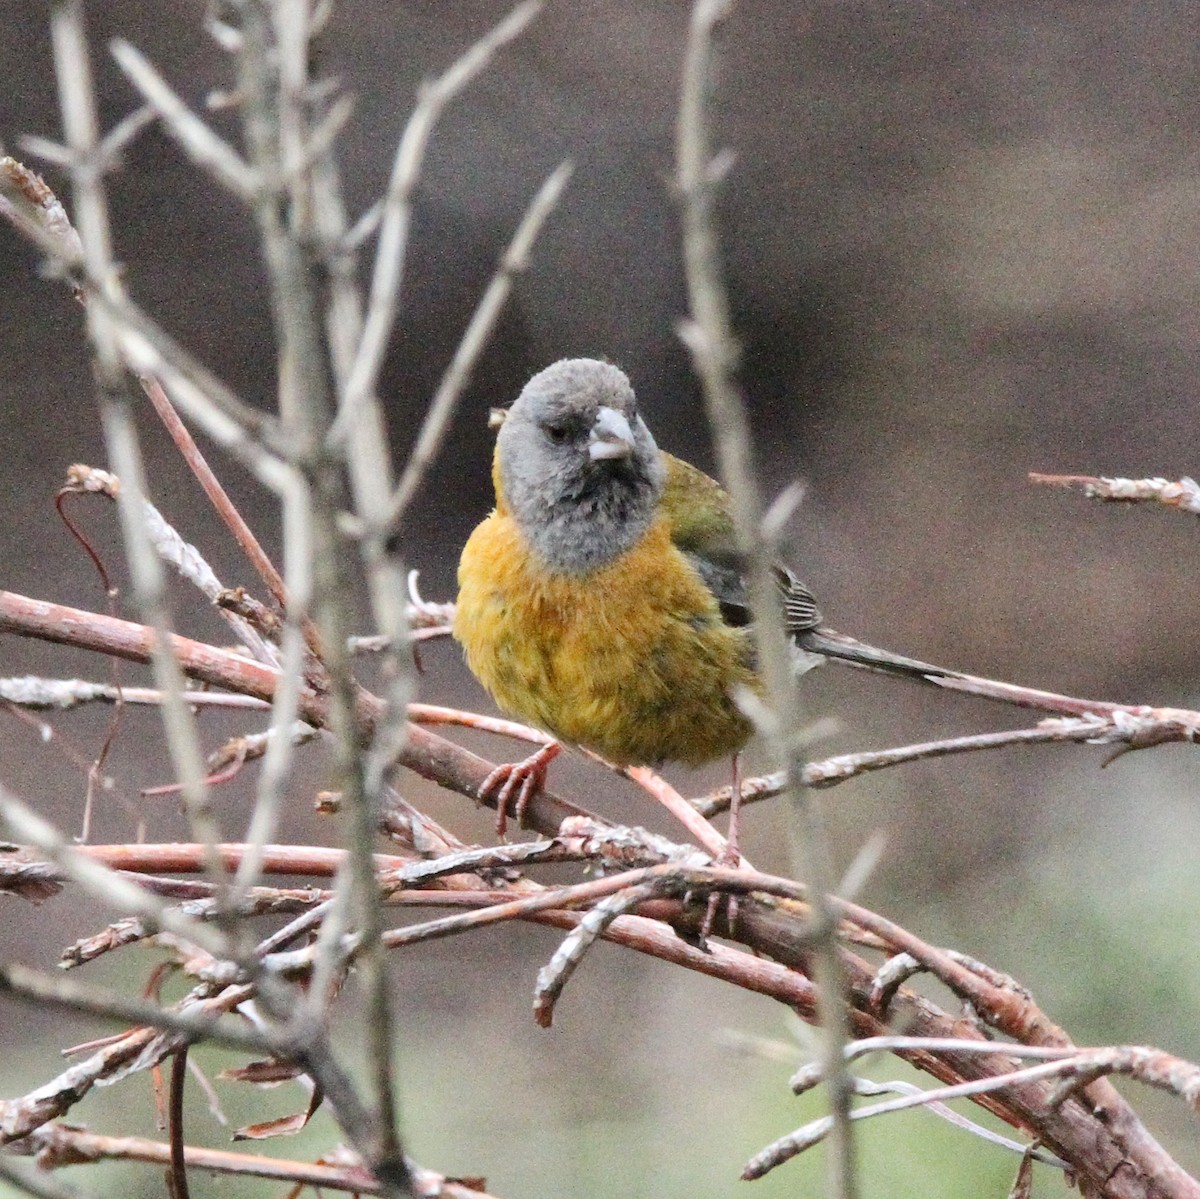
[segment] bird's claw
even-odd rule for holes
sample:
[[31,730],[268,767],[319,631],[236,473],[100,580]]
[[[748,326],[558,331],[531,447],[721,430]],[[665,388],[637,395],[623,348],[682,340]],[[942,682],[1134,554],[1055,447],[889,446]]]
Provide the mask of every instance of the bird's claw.
[[[711,934],[717,917],[724,905],[726,924],[731,934],[735,932],[738,912],[738,899],[736,895],[713,891],[708,896],[705,913],[701,923],[699,935],[701,945],[706,944]],[[737,845],[731,840],[713,862],[714,867],[737,868],[741,860]]]
[[532,798],[543,787],[549,766],[562,750],[558,742],[549,742],[521,762],[501,764],[491,771],[482,784],[479,793],[481,800],[494,796],[497,810],[496,827],[498,837],[505,837],[510,810],[509,804],[515,799],[511,812],[519,828],[523,824],[525,813]]

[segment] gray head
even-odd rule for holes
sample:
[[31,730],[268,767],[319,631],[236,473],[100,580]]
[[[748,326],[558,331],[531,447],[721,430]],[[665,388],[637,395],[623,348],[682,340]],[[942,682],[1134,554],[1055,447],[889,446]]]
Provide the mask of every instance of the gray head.
[[635,544],[650,524],[663,485],[665,469],[653,438],[638,414],[634,392],[626,375],[611,364],[591,359],[565,359],[532,377],[508,412],[498,434],[497,457],[501,486],[511,513],[536,552],[555,570],[579,574],[601,567]]

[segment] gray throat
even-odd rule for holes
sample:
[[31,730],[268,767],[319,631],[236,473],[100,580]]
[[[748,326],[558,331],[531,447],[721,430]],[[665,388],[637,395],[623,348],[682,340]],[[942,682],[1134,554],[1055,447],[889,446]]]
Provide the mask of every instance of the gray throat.
[[583,496],[565,496],[550,500],[535,495],[523,496],[515,503],[510,500],[514,518],[533,549],[553,571],[570,574],[586,574],[606,566],[635,545],[651,524],[658,496],[658,489],[650,479],[610,479]]

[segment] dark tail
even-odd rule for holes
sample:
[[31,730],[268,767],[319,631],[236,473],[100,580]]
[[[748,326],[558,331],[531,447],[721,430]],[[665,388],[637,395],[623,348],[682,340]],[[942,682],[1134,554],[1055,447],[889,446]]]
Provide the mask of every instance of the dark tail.
[[798,633],[795,638],[797,644],[804,650],[860,667],[921,681],[936,678],[962,677],[961,673],[882,650],[826,627],[821,626]]

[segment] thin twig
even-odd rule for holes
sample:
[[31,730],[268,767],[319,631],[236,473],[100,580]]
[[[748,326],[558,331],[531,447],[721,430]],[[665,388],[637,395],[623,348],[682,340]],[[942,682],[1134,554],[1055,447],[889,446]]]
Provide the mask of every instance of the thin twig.
[[[1149,1084],[1176,1092],[1194,1107],[1200,1097],[1200,1067],[1145,1047],[1113,1047],[1096,1050],[1075,1050],[1042,1064],[903,1096],[851,1112],[851,1120],[860,1120],[937,1102],[977,1095],[1052,1078],[1066,1078],[1072,1090],[1107,1072],[1128,1073]],[[824,1116],[779,1139],[755,1156],[743,1170],[742,1179],[758,1179],[780,1164],[825,1139],[833,1129],[833,1120]],[[990,1051],[1004,1053],[1012,1049],[1014,1056],[1021,1056],[1020,1049],[1006,1045],[992,1045]],[[1060,1104],[1068,1093],[1060,1090],[1057,1097]],[[881,1047],[894,1038],[878,1038]],[[1044,1056],[1035,1050],[1024,1056]]]
[[[142,105],[126,115],[103,137],[99,145],[98,161],[101,170],[108,171],[119,165],[122,152],[150,124],[158,117],[151,105]],[[27,135],[20,137],[19,143],[26,152],[65,167],[70,165],[70,151],[66,147],[42,137]]]
[[[161,565],[152,548],[145,526],[146,489],[139,445],[116,338],[107,315],[88,307],[88,329],[93,349],[96,382],[106,443],[116,472],[124,481],[118,500],[127,559],[135,596],[142,614],[156,632],[151,653],[157,684],[167,697],[162,709],[167,746],[180,781],[188,815],[199,839],[213,847],[220,838],[207,795],[200,744],[191,712],[182,701],[183,675],[169,649],[170,617]],[[104,282],[104,294],[119,295],[103,180],[94,164],[100,137],[81,0],[59,0],[52,11],[51,26],[55,66],[66,141],[72,152],[72,179],[83,254],[91,275]],[[213,851],[208,865],[215,883],[221,880],[220,864]]]
[[189,1199],[190,1193],[188,1185],[183,1122],[185,1087],[187,1076],[188,1049],[185,1044],[173,1054],[170,1077],[168,1129],[170,1149],[170,1189],[172,1199]]
[[81,985],[70,979],[42,973],[15,963],[0,967],[0,990],[40,1005],[50,1005],[124,1023],[159,1028],[180,1033],[196,1040],[206,1040],[237,1050],[259,1054],[273,1051],[274,1042],[244,1021],[217,1011],[194,1010],[186,1007],[162,1008],[143,1000],[135,1000],[107,991],[93,983]]
[[[89,703],[115,703],[119,699],[126,704],[156,706],[163,702],[163,693],[157,688],[126,687],[80,679],[50,679],[33,676],[0,678],[0,700],[34,711],[47,710],[67,711]],[[270,705],[250,696],[205,690],[188,690],[183,693],[183,700],[191,707],[214,707],[262,710]]]
[[398,146],[385,198],[368,305],[355,361],[344,386],[341,410],[330,435],[334,445],[345,435],[347,425],[355,421],[357,407],[373,393],[394,322],[404,269],[412,214],[412,199],[432,131],[444,108],[483,71],[497,51],[517,37],[540,11],[541,0],[524,0],[487,34],[473,45],[440,77],[422,86],[419,99]]
[[865,773],[912,761],[1024,744],[1063,743],[1107,744],[1122,743],[1132,749],[1173,741],[1195,741],[1200,733],[1200,715],[1173,710],[1116,713],[1108,719],[1098,716],[1044,721],[1035,728],[971,735],[875,751],[865,751],[808,763],[804,771],[805,785],[817,787],[832,786]]
[[1140,479],[1078,475],[1060,475],[1031,472],[1028,477],[1034,483],[1081,489],[1086,496],[1104,501],[1121,503],[1144,502],[1155,502],[1193,514],[1200,514],[1200,486],[1192,478],[1185,476],[1174,482],[1160,477]]
[[[786,772],[776,771],[769,774],[740,781],[741,803],[747,804],[776,797],[787,792],[789,784]],[[731,785],[725,785],[704,796],[689,801],[699,814],[709,821],[715,816],[729,810],[732,792]]]
[[824,1040],[835,1143],[827,1161],[830,1199],[853,1199],[857,1195],[849,1115],[853,1086],[840,1056],[847,1032],[843,974],[836,941],[836,921],[826,897],[835,883],[819,814],[802,786],[803,751],[791,738],[801,726],[796,686],[787,649],[772,560],[774,548],[766,534],[745,406],[734,380],[738,352],[721,268],[714,210],[714,187],[721,174],[710,150],[709,124],[714,29],[731,10],[731,0],[695,0],[690,22],[677,121],[677,184],[682,204],[683,252],[691,318],[680,329],[701,381],[723,481],[727,486],[737,547],[748,567],[748,587],[771,726],[764,729],[786,771],[800,826],[798,855],[811,882]]
[[554,739],[534,728],[505,718],[486,716],[463,710],[422,703],[413,703],[408,706],[409,719],[418,724],[452,725],[474,729],[538,745],[549,745]]
[[[618,772],[625,775],[644,789],[686,828],[689,834],[715,858],[719,858],[728,850],[728,843],[725,837],[696,811],[694,807],[659,774],[647,767],[621,767]],[[749,865],[744,859],[740,859],[742,864]]]
[[[377,808],[368,786],[358,715],[358,693],[346,647],[351,596],[346,547],[338,529],[338,516],[345,506],[345,484],[340,466],[325,449],[335,400],[332,367],[321,317],[319,282],[309,251],[316,239],[309,180],[290,172],[308,146],[307,79],[311,14],[306,5],[268,10],[251,5],[242,9],[239,82],[246,142],[252,167],[265,183],[253,205],[268,271],[277,344],[280,415],[311,485],[308,494],[292,496],[284,508],[289,544],[285,568],[295,618],[307,612],[310,591],[328,698],[328,727],[333,735],[333,769],[348,809],[346,869],[336,885],[332,909],[318,937],[318,949],[337,944],[337,936],[325,938],[326,929],[353,912],[364,945],[358,978],[366,994],[366,1029],[372,1073],[369,1103],[333,1054],[323,1025],[326,996],[320,984],[300,1001],[299,1019],[312,1033],[297,1056],[326,1090],[350,1139],[392,1196],[412,1194],[412,1181],[399,1140],[391,1072],[391,999],[384,976],[372,858]],[[263,990],[264,1005],[280,1020],[297,1004],[292,992]],[[296,711],[293,692],[277,705],[274,715],[285,727]],[[284,738],[278,737],[278,753],[288,752]],[[282,764],[272,776],[282,778]]]
[[117,37],[110,44],[111,53],[126,76],[162,121],[167,131],[179,144],[195,164],[243,201],[251,202],[261,185],[261,178],[241,156],[215,133],[210,126],[194,114],[149,61],[133,45]]
[[[380,1185],[357,1161],[344,1161],[340,1164],[303,1162],[187,1145],[184,1150],[184,1161],[191,1171],[249,1178],[256,1177],[313,1188],[375,1195],[380,1193]],[[169,1163],[169,1145],[141,1137],[107,1136],[57,1122],[38,1129],[16,1148],[33,1152],[48,1166],[98,1160],[135,1161],[164,1166]],[[413,1171],[417,1195],[430,1197],[443,1196],[447,1199],[493,1199],[486,1191],[414,1166]],[[78,1192],[61,1187],[39,1170],[36,1176],[37,1185],[48,1189],[30,1191],[54,1199],[78,1199]],[[0,1164],[15,1177],[18,1171],[1,1157]]]
[[500,261],[476,308],[434,396],[391,502],[387,517],[387,531],[393,534],[439,449],[456,404],[468,382],[475,363],[490,337],[513,285],[515,276],[527,268],[529,254],[543,224],[557,204],[573,170],[572,164],[566,160],[548,176],[530,204]]
[[[198,549],[184,540],[153,503],[147,499],[144,504],[146,534],[160,559],[174,568],[179,575],[199,589],[215,606],[219,615],[227,622],[257,661],[274,664],[277,657],[255,629],[243,617],[216,602],[226,589]],[[119,500],[120,484],[116,476],[105,470],[76,463],[67,469],[67,485],[61,490],[103,495],[114,501]],[[156,390],[168,411],[174,414],[156,381],[142,381],[147,391]]]
[[209,464],[187,428],[177,414],[160,382],[151,375],[141,378],[141,384],[158,416],[217,513],[280,607],[287,609],[287,595],[282,578]]

